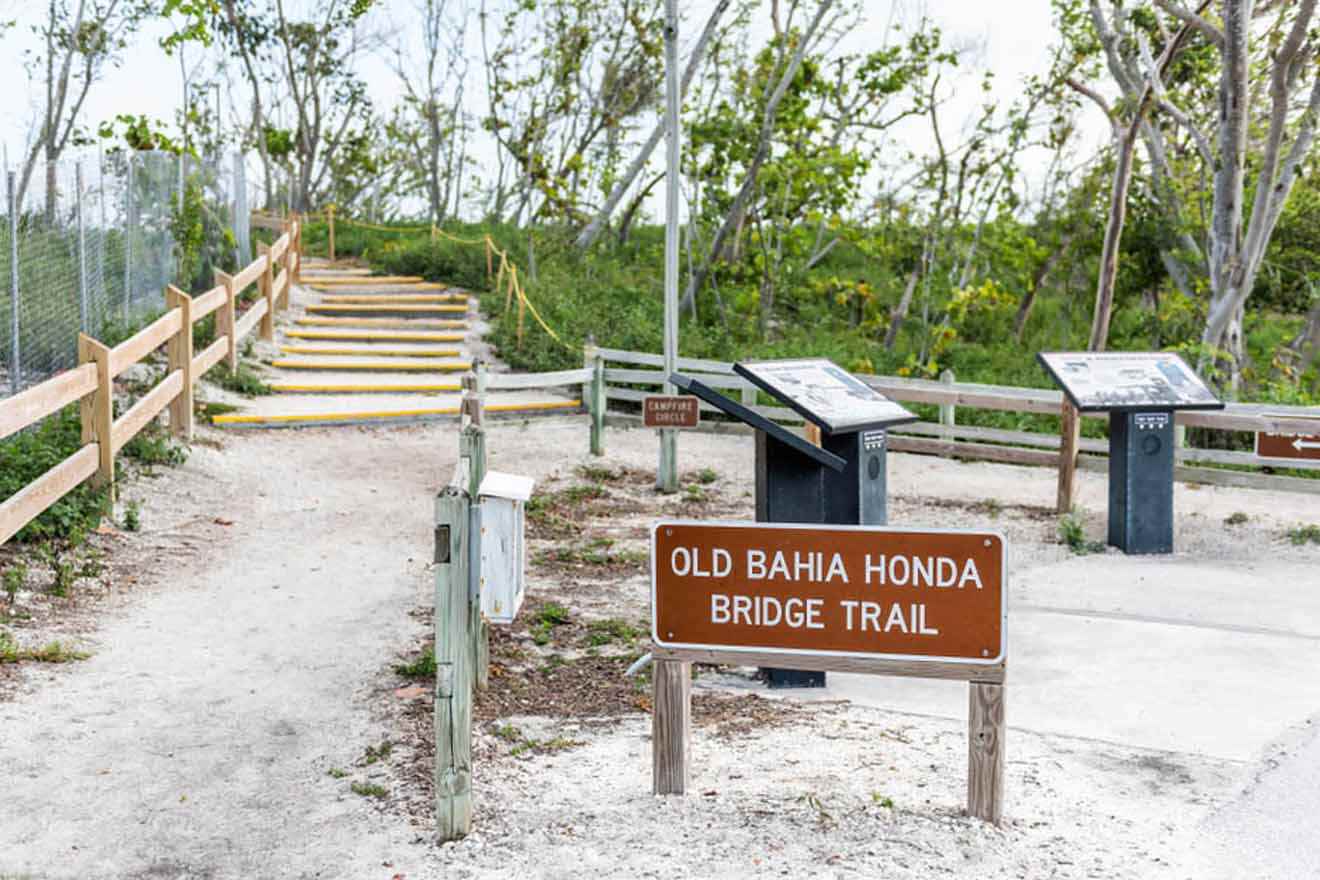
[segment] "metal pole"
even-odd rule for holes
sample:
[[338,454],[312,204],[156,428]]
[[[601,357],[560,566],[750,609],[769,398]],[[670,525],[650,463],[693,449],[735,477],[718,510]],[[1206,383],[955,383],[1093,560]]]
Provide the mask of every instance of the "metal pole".
[[10,377],[11,393],[15,394],[19,391],[21,383],[20,350],[19,333],[20,329],[19,306],[20,288],[19,283],[18,240],[18,207],[16,199],[16,176],[13,170],[7,172],[9,217],[10,221],[10,255],[11,277],[10,281],[11,307],[11,342]]
[[130,149],[126,154],[125,216],[122,235],[124,259],[124,284],[122,306],[122,318],[127,323],[129,316],[129,305],[131,297],[132,234],[134,226],[132,217],[133,203],[133,153]]
[[[678,65],[677,56],[678,28],[677,0],[665,0],[666,127],[667,137],[665,265],[664,366],[666,379],[677,370],[679,253],[679,170],[680,154]],[[678,488],[677,459],[677,431],[663,428],[660,432],[660,456],[657,488],[663,492],[676,492]],[[675,386],[666,381],[665,394],[675,394]]]
[[108,226],[106,214],[107,202],[105,185],[104,148],[98,145],[98,199],[100,210],[100,224],[98,232],[98,250],[100,262],[100,301],[99,308],[101,320],[104,321],[109,302],[109,289],[108,274],[106,270],[106,262]]
[[86,249],[86,233],[84,217],[83,178],[81,159],[75,162],[75,191],[78,241],[80,326],[83,333],[90,333],[89,316],[89,291]]

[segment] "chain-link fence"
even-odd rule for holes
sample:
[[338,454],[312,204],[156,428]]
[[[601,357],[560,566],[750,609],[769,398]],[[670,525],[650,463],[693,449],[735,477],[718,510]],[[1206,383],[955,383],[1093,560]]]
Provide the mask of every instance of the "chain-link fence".
[[213,271],[246,264],[251,258],[247,188],[243,157],[238,155],[202,160],[162,152],[121,152],[85,155],[36,168],[20,201],[18,171],[7,169],[0,239],[0,396],[12,394],[76,364],[78,332],[104,339],[117,337],[164,307],[164,288],[170,282],[195,292],[209,286]]

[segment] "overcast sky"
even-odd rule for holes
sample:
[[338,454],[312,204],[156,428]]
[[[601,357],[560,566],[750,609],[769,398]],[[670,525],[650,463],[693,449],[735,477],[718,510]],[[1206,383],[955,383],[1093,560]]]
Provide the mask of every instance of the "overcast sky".
[[[923,8],[944,30],[948,39],[956,44],[975,44],[984,48],[983,63],[996,73],[996,98],[1005,103],[1016,95],[1023,76],[1045,69],[1052,32],[1048,0],[906,0],[906,13]],[[166,57],[156,44],[164,28],[153,28],[142,34],[119,68],[113,69],[95,86],[85,106],[84,123],[89,129],[119,113],[144,114],[169,121],[182,100],[178,61]],[[24,69],[24,51],[36,45],[29,28],[45,4],[21,0],[0,0],[0,18],[18,18],[19,26],[0,37],[0,80],[6,87],[0,90],[0,142],[8,151],[10,165],[16,164],[28,137],[37,110],[34,93],[41,90],[40,82],[29,82]],[[363,68],[377,107],[390,107],[398,94],[387,64],[372,61]],[[891,0],[866,0],[873,9],[867,26],[851,36],[856,48],[874,45],[876,33],[891,15]],[[973,111],[981,98],[975,76],[970,70],[966,88],[958,89],[965,107],[950,107],[954,117]],[[403,15],[412,15],[412,4],[406,0],[381,0],[379,14],[396,23]],[[693,0],[687,36],[692,38],[704,19],[704,9],[711,0]]]

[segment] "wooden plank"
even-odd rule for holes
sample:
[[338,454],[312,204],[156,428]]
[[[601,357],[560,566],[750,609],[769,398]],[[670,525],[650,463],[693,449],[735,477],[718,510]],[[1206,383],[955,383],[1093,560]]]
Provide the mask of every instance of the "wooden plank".
[[507,390],[530,389],[582,384],[590,381],[592,377],[590,370],[580,368],[553,372],[525,374],[512,374],[490,373],[487,378],[487,387],[492,390]]
[[[930,422],[916,422],[890,428],[890,434],[934,437],[947,440],[964,439],[1058,450],[1062,444],[1059,435],[1000,429],[966,425],[945,426]],[[1108,448],[1107,441],[1101,439],[1079,438],[1079,449],[1097,453],[1106,453]]]
[[291,287],[291,277],[287,268],[284,268],[273,278],[273,282],[276,298],[282,298],[287,306]]
[[1260,457],[1251,451],[1216,450],[1186,447],[1175,450],[1176,462],[1192,465],[1198,462],[1246,466],[1257,468],[1267,467],[1314,471],[1320,470],[1320,461],[1297,459],[1284,459]]
[[225,300],[218,311],[215,324],[217,337],[226,338],[228,346],[226,357],[230,373],[236,373],[238,365],[238,338],[236,330],[236,303],[235,290],[232,277],[216,269],[214,273],[217,284],[224,288]]
[[139,362],[147,355],[164,344],[182,328],[182,315],[178,309],[171,309],[164,315],[111,350],[110,359],[111,377],[117,376],[130,366]]
[[264,272],[265,268],[265,262],[264,258],[260,258],[247,265],[244,269],[234,276],[234,284],[236,292],[240,294],[251,284],[259,279]]
[[226,291],[223,285],[214,288],[195,298],[193,302],[193,320],[198,321],[220,308],[226,302]]
[[[1320,480],[1236,471],[1175,465],[1174,480],[1179,482],[1252,489],[1320,495]],[[1079,457],[1078,467],[1083,470],[1099,473],[1108,473],[1108,458],[1098,456],[1084,455]]]
[[653,712],[652,716],[653,794],[658,795],[685,795],[688,789],[690,777],[691,733],[691,666],[690,662],[660,659],[656,658],[653,664]]
[[[662,370],[643,370],[619,368],[606,368],[604,372],[605,382],[658,386],[665,384],[667,378]],[[691,376],[714,388],[742,390],[752,385],[740,376],[685,371]]]
[[1058,453],[1048,451],[978,443],[960,442],[912,437],[890,436],[888,446],[891,451],[926,454],[1024,465],[1056,467],[1059,459]]
[[169,341],[167,353],[170,372],[177,371],[182,375],[182,390],[170,405],[170,423],[171,431],[186,442],[190,442],[194,432],[194,413],[193,408],[194,372],[193,340],[191,314],[192,299],[172,284],[166,291],[166,302],[169,307],[179,309],[181,316],[181,330]]
[[1006,732],[1004,686],[997,684],[972,683],[969,687],[968,815],[996,825],[1001,823],[1003,812],[1003,792],[1005,761],[1005,738]]
[[[598,348],[600,354],[606,361],[610,361],[656,367],[664,367],[663,355],[605,348]],[[733,364],[729,363],[696,358],[679,357],[677,361],[678,369],[721,374],[733,374]]]
[[0,439],[7,437],[93,392],[96,388],[96,365],[88,363],[58,374],[13,396],[0,400]]
[[904,402],[939,404],[948,404],[977,408],[1057,415],[1063,398],[1062,393],[1057,391],[964,383],[949,385],[936,381],[872,375],[858,375],[860,380],[893,400]]
[[[1315,414],[1314,408],[1284,407],[1257,404],[1247,405],[1231,404],[1223,411],[1180,411],[1175,414],[1176,423],[1180,425],[1226,430],[1256,432],[1305,434],[1320,433],[1320,414]],[[1285,413],[1292,413],[1290,418]]]
[[203,376],[218,363],[225,358],[228,351],[228,339],[224,335],[213,341],[210,345],[194,358],[194,376],[199,377]]
[[179,370],[171,373],[149,392],[141,397],[132,407],[113,423],[111,434],[112,440],[111,445],[113,453],[118,453],[124,445],[142,430],[179,395],[183,387],[183,374]]
[[27,524],[72,490],[97,472],[100,451],[99,444],[93,443],[83,447],[0,504],[0,544],[5,543]]
[[262,339],[269,342],[274,342],[274,316],[279,304],[279,288],[275,287],[273,270],[274,262],[269,256],[269,248],[261,246],[261,262],[262,271],[259,278],[259,287],[260,295],[266,307],[266,311],[262,318],[260,331]]
[[1079,446],[1081,421],[1079,411],[1066,398],[1061,404],[1060,452],[1058,458],[1057,490],[1056,495],[1056,513],[1065,514],[1073,509],[1075,494],[1075,479]]
[[235,334],[238,341],[247,337],[267,313],[267,302],[263,299],[256,301],[235,323]]
[[283,257],[289,246],[290,240],[290,233],[287,231],[282,235],[271,245],[270,250],[271,259],[278,261]]
[[[937,661],[899,660],[865,657],[814,655],[793,655],[791,661],[792,667],[797,669],[947,680],[1001,683],[1005,680],[1005,664],[966,664]],[[786,661],[782,653],[683,648],[679,649],[656,647],[653,651],[653,659],[682,660],[706,664],[752,667],[783,667]]]
[[435,562],[435,632],[436,688],[434,708],[435,747],[434,782],[438,835],[441,842],[459,839],[470,831],[472,817],[471,756],[472,663],[469,651],[469,497],[464,489],[451,484],[436,497]]

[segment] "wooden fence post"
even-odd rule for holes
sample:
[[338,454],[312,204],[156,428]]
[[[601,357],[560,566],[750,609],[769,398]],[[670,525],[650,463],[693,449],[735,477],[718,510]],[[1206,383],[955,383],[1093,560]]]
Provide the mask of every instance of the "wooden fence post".
[[[266,311],[261,320],[261,336],[263,340],[274,341],[274,315],[277,303],[279,298],[274,288],[274,275],[273,268],[274,262],[270,256],[270,247],[264,244],[258,244],[258,252],[264,259],[264,268],[259,280],[259,290],[266,304]],[[292,251],[292,234],[290,234],[290,248],[286,254]],[[286,257],[286,266],[292,262]]]
[[328,235],[328,256],[331,261],[336,260],[335,235],[335,223],[334,218],[335,208],[334,204],[328,204],[327,209]]
[[689,782],[689,764],[691,745],[691,663],[686,661],[658,660],[653,663],[653,713],[652,736],[653,760],[653,793],[657,795],[686,794]]
[[593,337],[589,337],[584,350],[584,367],[591,371],[591,378],[583,385],[583,393],[590,422],[590,454],[597,456],[604,455],[604,425],[607,402],[605,394],[604,361],[600,354]]
[[170,309],[179,308],[181,315],[181,328],[167,343],[168,368],[170,372],[179,371],[183,379],[182,389],[169,406],[169,420],[172,433],[186,442],[191,442],[194,430],[194,393],[192,315],[192,298],[173,285],[166,287],[166,306]]
[[227,362],[231,373],[236,373],[238,368],[238,351],[236,333],[236,291],[233,277],[217,269],[214,274],[216,284],[224,287],[226,291],[225,301],[216,313],[216,337],[223,335],[228,337]]
[[95,363],[97,370],[97,387],[93,394],[82,398],[80,402],[81,435],[83,444],[94,442],[98,444],[98,469],[91,481],[92,486],[106,489],[112,504],[115,497],[115,468],[113,442],[113,385],[110,370],[111,349],[86,334],[79,334],[78,343],[79,363]]
[[1005,706],[1003,685],[972,682],[969,687],[968,815],[997,825],[1001,823],[1003,809],[1003,783],[1005,760]]
[[1058,472],[1056,511],[1060,514],[1066,514],[1072,510],[1074,499],[1074,488],[1080,433],[1080,413],[1065,396],[1061,406],[1061,439]]
[[740,403],[744,406],[750,408],[755,407],[758,402],[758,390],[749,382],[745,382],[740,391]]
[[[484,428],[484,403],[485,365],[478,361],[475,371],[464,375],[462,382],[464,393],[461,417],[464,423],[460,433],[460,461],[466,459],[468,463],[467,483],[469,495],[474,506],[478,504],[478,492],[487,470],[487,449]],[[489,670],[489,624],[482,618],[478,588],[477,599],[471,604],[469,625],[473,634],[471,659],[473,666],[475,687],[483,691],[488,684]],[[480,561],[481,531],[471,536],[473,550],[471,559]],[[480,588],[480,572],[473,572],[472,577],[477,580]]]
[[435,556],[436,585],[435,602],[435,631],[436,689],[434,709],[435,747],[434,781],[438,835],[441,842],[457,840],[470,832],[472,813],[471,773],[472,665],[469,638],[470,573],[469,564],[470,499],[465,489],[453,484],[440,492],[436,500]]
[[[943,426],[953,428],[956,424],[956,406],[952,403],[940,404],[939,417],[939,423]],[[955,372],[951,369],[945,369],[940,376],[940,380],[943,384],[951,386],[956,382]]]
[[[304,224],[302,215],[294,215],[294,233],[291,245],[296,255],[296,261],[291,264],[290,284],[301,282],[301,273],[303,258],[303,230]],[[290,297],[289,290],[286,286],[284,297],[284,307],[288,308],[290,304]]]
[[489,234],[487,234],[484,241],[485,247],[487,274],[487,284],[489,289],[494,275],[492,245]]

